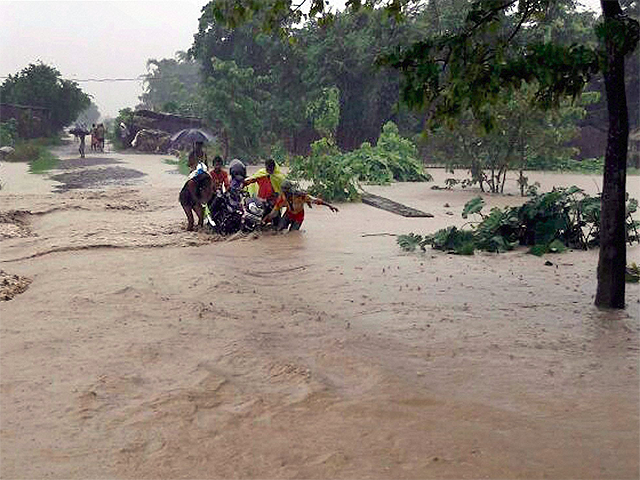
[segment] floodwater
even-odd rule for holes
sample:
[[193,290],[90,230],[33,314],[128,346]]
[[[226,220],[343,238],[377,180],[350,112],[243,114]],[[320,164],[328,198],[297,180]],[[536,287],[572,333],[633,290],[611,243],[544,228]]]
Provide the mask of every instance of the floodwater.
[[[501,255],[482,253],[469,257],[432,252],[408,254],[399,250],[394,235],[408,232],[429,233],[451,224],[462,225],[461,209],[477,190],[431,190],[452,175],[430,168],[436,182],[365,187],[369,191],[433,214],[434,218],[405,218],[362,204],[342,204],[337,215],[320,205],[308,210],[302,232],[224,240],[204,232],[185,232],[186,219],[176,199],[184,179],[162,156],[107,152],[78,163],[72,146],[63,147],[60,168],[45,175],[29,175],[26,164],[0,164],[0,270],[22,290],[0,305],[0,477],[7,478],[639,478],[639,286],[628,284],[626,311],[599,311],[593,305],[597,251],[576,251],[539,258],[518,250]],[[602,185],[598,176],[530,173],[543,187],[577,185],[594,194]],[[521,203],[514,179],[505,188],[512,196],[483,195],[489,207]],[[50,177],[67,173],[93,181],[70,189]],[[115,167],[142,173],[136,177],[112,178]],[[629,261],[640,261],[640,248],[628,248]],[[638,177],[630,177],[628,190],[633,194]]]

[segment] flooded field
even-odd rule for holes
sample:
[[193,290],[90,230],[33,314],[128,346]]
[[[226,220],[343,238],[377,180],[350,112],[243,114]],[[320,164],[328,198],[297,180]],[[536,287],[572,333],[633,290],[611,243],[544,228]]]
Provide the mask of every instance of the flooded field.
[[[186,219],[176,198],[184,180],[162,156],[110,152],[77,160],[72,145],[60,148],[58,168],[41,175],[29,174],[27,164],[0,164],[0,278],[12,299],[0,302],[0,477],[7,478],[639,478],[639,285],[627,284],[627,310],[607,313],[593,308],[597,251],[576,251],[539,258],[520,250],[498,255],[483,253],[466,258],[433,251],[407,255],[396,246],[395,233],[430,233],[448,225],[466,223],[459,213],[477,190],[432,190],[452,175],[430,168],[435,182],[365,187],[368,191],[435,215],[431,218],[406,218],[362,204],[342,204],[337,215],[322,207],[308,209],[302,232],[283,235],[266,234],[228,241],[203,232],[185,232]],[[545,192],[555,186],[576,185],[594,194],[602,187],[600,176],[529,173]],[[507,182],[507,196],[483,195],[489,207],[520,204],[515,177]],[[638,177],[629,177],[628,191],[638,196]],[[640,262],[640,248],[629,247],[628,260]]]

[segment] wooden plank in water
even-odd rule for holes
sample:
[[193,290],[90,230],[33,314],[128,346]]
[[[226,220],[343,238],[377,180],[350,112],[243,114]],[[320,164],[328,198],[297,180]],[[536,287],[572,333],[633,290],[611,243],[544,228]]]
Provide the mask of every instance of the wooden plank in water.
[[406,217],[434,217],[433,214],[424,212],[380,196],[368,193],[363,193],[361,197],[363,203]]

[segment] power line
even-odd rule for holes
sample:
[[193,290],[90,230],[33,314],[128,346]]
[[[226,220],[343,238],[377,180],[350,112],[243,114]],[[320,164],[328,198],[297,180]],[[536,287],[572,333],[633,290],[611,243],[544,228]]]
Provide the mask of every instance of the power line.
[[[178,77],[178,79],[183,78],[200,78],[201,74],[181,74],[176,76],[172,75],[164,75],[143,74],[132,78],[92,78],[84,79],[64,78],[63,80],[81,83],[92,82],[100,82],[104,83],[111,82],[142,81],[153,81],[168,78],[172,79]],[[8,76],[0,76],[1,81],[10,77]]]
[[[146,79],[146,75],[142,75],[132,78],[100,78],[78,79],[62,79],[65,80],[81,83],[82,82],[115,82],[138,81],[142,81]],[[0,79],[5,79],[9,78],[9,76],[0,76]]]
[[116,82],[137,81],[141,81],[145,79],[142,75],[134,78],[104,78],[82,79],[69,79],[67,80],[78,82],[78,83],[83,82]]

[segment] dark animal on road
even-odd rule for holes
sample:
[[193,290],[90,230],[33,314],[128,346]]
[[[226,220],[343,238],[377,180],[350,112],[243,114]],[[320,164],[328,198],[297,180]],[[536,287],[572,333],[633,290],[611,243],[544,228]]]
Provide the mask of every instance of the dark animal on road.
[[194,219],[193,212],[197,214],[199,228],[203,226],[204,218],[204,210],[202,205],[209,203],[213,195],[213,185],[211,176],[207,172],[203,172],[192,179],[187,180],[179,195],[179,200],[187,217],[188,222],[187,229],[190,231],[194,229]]

